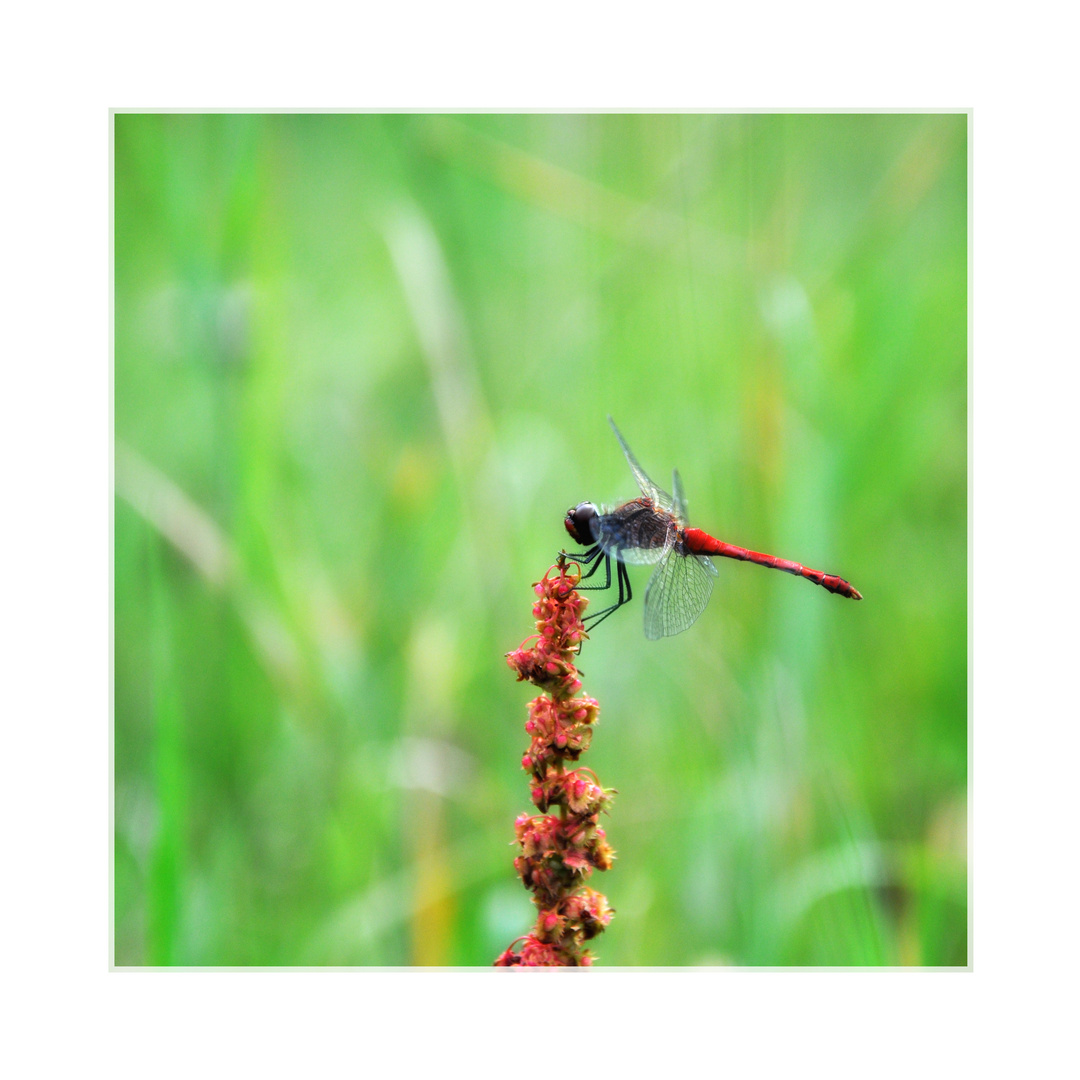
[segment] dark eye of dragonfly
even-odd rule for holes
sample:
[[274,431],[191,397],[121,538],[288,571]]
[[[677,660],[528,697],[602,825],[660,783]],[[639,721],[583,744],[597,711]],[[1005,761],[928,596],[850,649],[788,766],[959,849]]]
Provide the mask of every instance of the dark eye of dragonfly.
[[581,503],[575,508],[568,510],[564,525],[571,537],[583,545],[591,545],[596,542],[593,530],[593,525],[597,517],[596,507],[590,503]]

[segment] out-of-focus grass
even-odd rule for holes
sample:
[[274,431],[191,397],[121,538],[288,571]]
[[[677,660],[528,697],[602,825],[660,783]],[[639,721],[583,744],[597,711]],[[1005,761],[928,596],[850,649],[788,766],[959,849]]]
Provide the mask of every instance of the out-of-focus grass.
[[962,116],[119,116],[115,119],[115,960],[119,965],[486,964],[531,923],[532,906],[512,871],[512,819],[530,805],[520,762],[527,695],[501,659],[530,632],[530,588],[565,542],[562,512],[583,498],[611,503],[636,492],[604,417],[613,413],[643,464],[661,483],[680,467],[696,523],[725,539],[845,575],[866,595],[857,605],[784,575],[726,562],[708,611],[688,633],[653,644],[640,631],[646,569],[632,568],[635,603],[602,626],[583,656],[587,689],[603,707],[589,763],[619,793],[607,829],[620,858],[597,882],[618,912],[597,948],[601,964],[963,964],[967,962],[966,118]]

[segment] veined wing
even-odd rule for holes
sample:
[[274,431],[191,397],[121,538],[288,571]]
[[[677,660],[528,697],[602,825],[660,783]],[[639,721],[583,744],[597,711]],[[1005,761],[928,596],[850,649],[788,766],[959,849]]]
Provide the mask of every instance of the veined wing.
[[665,492],[652,482],[638,462],[610,416],[608,419],[643,495],[650,499],[658,506],[665,510],[676,511],[675,503],[671,496]]
[[688,523],[688,516],[685,495],[680,476],[677,469],[673,471],[673,478],[674,508],[679,520],[679,524],[685,527]]
[[597,541],[605,553],[629,565],[652,564],[658,562],[667,550],[673,547],[677,538],[677,523],[670,513],[658,510],[649,498],[644,497],[627,502],[607,513],[601,514],[597,520]]
[[667,549],[653,572],[646,590],[644,608],[644,630],[646,638],[653,640],[679,633],[693,624],[707,605],[717,572],[709,557],[697,555],[681,556],[672,547]]

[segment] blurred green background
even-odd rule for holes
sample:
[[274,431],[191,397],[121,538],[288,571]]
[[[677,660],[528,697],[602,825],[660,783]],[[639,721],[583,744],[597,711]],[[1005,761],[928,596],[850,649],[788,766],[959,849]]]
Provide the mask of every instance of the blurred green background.
[[595,947],[600,965],[963,965],[967,963],[967,118],[963,115],[116,115],[115,120],[115,487],[114,958],[117,965],[486,965],[532,923],[534,911],[512,868],[514,816],[531,808],[521,761],[529,686],[516,683],[502,656],[531,633],[531,587],[566,543],[563,512],[583,499],[611,504],[638,493],[604,416],[611,412],[644,466],[662,486],[680,468],[693,522],[726,540],[847,576],[866,597],[855,604],[785,575],[725,560],[706,614],[678,638],[646,642],[640,621],[648,568],[630,568],[636,599],[597,631],[580,663],[603,712],[586,764],[619,793],[606,826],[619,859],[594,881],[618,913]]

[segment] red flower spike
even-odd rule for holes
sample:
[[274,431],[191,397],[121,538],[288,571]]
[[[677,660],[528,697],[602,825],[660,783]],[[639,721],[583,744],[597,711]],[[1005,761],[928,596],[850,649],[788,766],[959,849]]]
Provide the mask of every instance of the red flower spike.
[[533,615],[537,632],[505,657],[520,681],[529,681],[544,691],[528,705],[529,715],[525,728],[532,742],[522,758],[522,768],[532,776],[530,793],[539,815],[520,814],[514,824],[519,853],[513,864],[525,887],[531,891],[539,914],[533,931],[511,945],[495,962],[495,966],[590,966],[594,959],[584,944],[606,928],[613,914],[604,896],[583,884],[593,871],[609,868],[615,855],[597,822],[599,813],[607,810],[614,792],[602,788],[591,769],[566,769],[590,744],[600,707],[594,699],[578,695],[583,685],[574,663],[585,632],[581,619],[588,601],[575,591],[581,572],[561,558],[534,587]]

